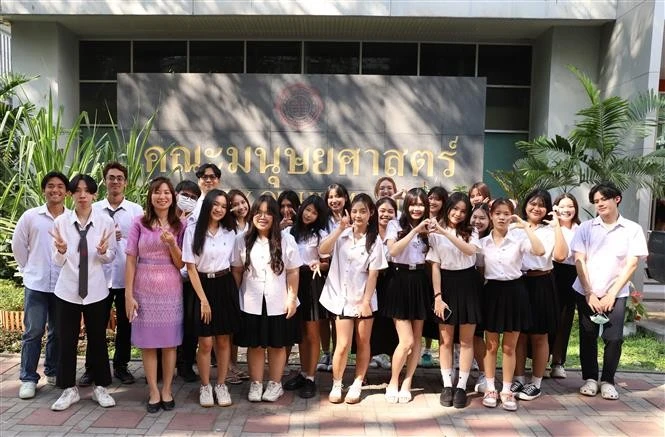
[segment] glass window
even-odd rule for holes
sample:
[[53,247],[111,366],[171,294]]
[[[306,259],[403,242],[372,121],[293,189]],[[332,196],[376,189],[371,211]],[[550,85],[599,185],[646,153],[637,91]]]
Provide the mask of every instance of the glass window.
[[421,44],[420,55],[420,76],[475,76],[475,62],[476,46],[471,44],[462,45],[460,44]]
[[417,43],[363,43],[362,50],[362,74],[388,75],[417,75]]
[[80,41],[79,46],[79,67],[81,80],[116,80],[117,73],[125,73],[130,72],[130,41]]
[[488,87],[486,97],[486,116],[485,129],[510,130],[529,130],[530,101],[530,89],[526,88],[494,88]]
[[189,71],[193,73],[242,73],[244,68],[243,62],[244,50],[244,45],[242,41],[191,41],[189,50],[190,60],[190,67]]
[[305,74],[359,74],[359,66],[360,43],[354,42],[305,42]]
[[91,123],[98,124],[112,124],[117,118],[117,83],[80,83],[80,111],[86,111]]
[[528,133],[486,133],[484,145],[484,166],[482,178],[481,180],[489,185],[493,199],[507,195],[490,174],[489,171],[502,170],[511,170],[514,162],[523,157],[522,152],[514,145],[519,141],[528,140]]
[[187,69],[186,56],[187,52],[186,41],[134,41],[133,57],[134,73],[184,73]]
[[247,73],[282,74],[297,74],[301,73],[301,43],[296,41],[272,41],[268,42],[260,41],[247,41]]
[[483,45],[480,45],[479,49],[478,72],[478,77],[487,77],[487,81],[488,85],[531,85],[531,69],[532,47],[528,46]]

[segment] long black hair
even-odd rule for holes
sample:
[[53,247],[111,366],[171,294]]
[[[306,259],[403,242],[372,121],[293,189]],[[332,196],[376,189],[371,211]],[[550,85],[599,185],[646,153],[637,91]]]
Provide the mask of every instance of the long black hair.
[[378,216],[375,205],[371,197],[364,193],[356,194],[350,204],[351,208],[355,203],[361,203],[369,210],[370,214],[365,236],[366,242],[366,252],[370,253],[378,236]]
[[[282,203],[284,200],[288,200],[291,204],[294,212],[298,211],[301,203],[297,193],[291,190],[281,191],[277,199],[277,202],[279,207],[280,215],[280,220],[285,218],[281,213]],[[295,217],[290,217],[291,221]]]
[[546,210],[545,214],[541,220],[541,224],[544,219],[547,219],[548,214],[552,211],[552,201],[551,196],[547,190],[539,189],[535,189],[526,195],[523,203],[521,209],[521,215],[524,220],[528,220],[526,212],[527,205],[531,200],[536,199],[541,201]]
[[272,218],[272,224],[269,234],[270,265],[272,270],[276,275],[280,275],[284,270],[284,264],[282,258],[281,233],[279,225],[279,206],[276,200],[270,194],[263,194],[254,203],[251,208],[247,218],[249,227],[245,235],[246,258],[244,264],[244,270],[248,271],[251,263],[250,254],[254,244],[259,236],[258,229],[254,226],[253,219],[258,212],[261,205],[265,203],[268,209],[268,213]]
[[440,199],[442,203],[442,207],[437,214],[436,219],[438,223],[441,223],[443,218],[444,205],[445,205],[448,199],[448,191],[444,187],[440,186],[435,186],[431,188],[427,194],[428,199],[433,196],[434,196]]
[[466,208],[466,212],[464,220],[455,226],[456,234],[464,239],[464,241],[468,242],[473,231],[473,228],[470,223],[472,207],[469,198],[466,194],[459,192],[453,192],[448,198],[445,204],[442,208],[444,212],[443,218],[444,224],[448,227],[452,227],[449,218],[449,213],[459,202],[463,202]]
[[478,232],[479,238],[483,238],[488,235],[489,235],[492,229],[493,225],[491,218],[490,208],[488,204],[483,202],[478,204],[474,206],[472,211],[471,216],[478,210],[482,210],[487,217],[488,223],[487,229],[481,232]]
[[217,189],[211,189],[206,195],[203,200],[198,220],[196,224],[192,246],[193,253],[199,257],[204,248],[206,236],[211,219],[211,212],[218,196],[224,197],[226,202],[226,211],[224,216],[219,223],[220,227],[229,231],[235,231],[235,220],[232,213],[230,213],[230,200],[228,194],[221,190]]
[[344,185],[339,183],[333,183],[328,186],[324,194],[323,198],[327,208],[328,206],[328,198],[331,192],[331,191],[335,190],[336,194],[344,198],[345,200],[344,206],[344,210],[348,213],[350,213],[351,205],[350,197],[348,191]]
[[[298,210],[292,226],[290,232],[294,237],[297,242],[304,241],[312,236],[316,236],[318,244],[320,241],[320,231],[327,229],[328,215],[328,209],[325,203],[321,197],[315,194],[305,199]],[[306,225],[303,221],[303,215],[305,208],[311,204],[315,209],[317,213],[317,218],[313,223]]]
[[[397,240],[404,238],[407,234],[423,220],[429,218],[429,200],[426,192],[421,188],[412,188],[407,193],[404,199],[402,213],[399,220],[401,231],[398,233]],[[424,206],[424,210],[422,218],[418,222],[414,222],[410,216],[409,211],[409,207],[415,203],[417,199],[421,200]],[[426,254],[429,249],[429,241],[426,233],[420,233],[418,236],[424,245],[424,251]]]

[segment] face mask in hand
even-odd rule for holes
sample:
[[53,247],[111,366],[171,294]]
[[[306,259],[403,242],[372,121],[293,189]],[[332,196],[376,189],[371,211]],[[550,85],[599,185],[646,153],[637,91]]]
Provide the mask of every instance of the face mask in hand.
[[193,211],[196,205],[197,201],[188,197],[178,194],[176,197],[177,203],[177,207],[182,211],[186,213],[189,213]]

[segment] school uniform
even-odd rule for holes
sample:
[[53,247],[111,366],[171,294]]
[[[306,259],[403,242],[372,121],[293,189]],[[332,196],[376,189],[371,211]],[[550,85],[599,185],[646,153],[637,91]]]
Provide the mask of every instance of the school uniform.
[[298,299],[300,303],[298,310],[299,317],[301,321],[316,321],[329,318],[329,313],[319,302],[322,290],[325,284],[325,280],[327,276],[327,272],[321,272],[315,275],[309,266],[322,258],[318,250],[320,243],[329,234],[324,230],[320,230],[317,235],[312,235],[298,242],[297,242],[299,253],[303,263],[300,267],[299,276]]
[[[430,234],[430,248],[426,257],[427,261],[440,264],[442,298],[451,310],[451,314],[447,321],[442,320],[437,317],[439,323],[452,325],[467,324],[479,324],[482,320],[482,308],[481,303],[482,281],[476,267],[476,255],[466,255],[453,244],[446,236],[439,234]],[[477,232],[473,232],[468,243],[473,244],[478,242]],[[462,239],[459,235],[455,237]]]
[[[377,302],[377,310],[374,314],[374,320],[370,340],[371,352],[371,356],[382,354],[392,355],[397,347],[399,341],[393,318],[382,316],[382,310],[385,306],[386,295],[386,291],[391,275],[390,269],[384,269],[379,272],[376,288]],[[387,261],[390,262],[390,257],[385,237],[382,242],[382,248]]]
[[[424,320],[431,319],[431,310],[433,299],[431,283],[427,273],[425,259],[428,248],[417,234],[411,239],[406,247],[400,254],[393,256],[389,267],[392,275],[386,290],[385,306],[382,311],[382,315],[395,319],[406,320]],[[387,225],[386,240],[398,241],[398,233],[402,230],[398,222],[392,221]]]
[[561,230],[568,247],[568,257],[562,262],[553,262],[554,270],[555,287],[559,303],[560,313],[560,326],[562,339],[561,348],[561,364],[565,364],[566,358],[566,353],[573,322],[576,302],[575,299],[576,293],[572,286],[577,278],[577,274],[574,259],[574,255],[571,249],[572,240],[578,227],[574,222],[571,228],[561,226]]
[[[649,254],[642,226],[619,215],[616,225],[609,230],[604,225],[600,216],[581,224],[571,242],[571,248],[573,252],[581,253],[585,256],[589,283],[594,294],[599,298],[603,297],[624,268],[628,256],[643,258]],[[601,381],[614,384],[614,376],[620,360],[626,299],[630,296],[628,282],[618,293],[612,311],[606,313],[610,321],[603,325],[602,337],[605,344]],[[580,357],[583,379],[598,379],[597,341],[599,326],[590,320],[593,312],[586,301],[585,292],[578,277],[573,284],[573,289],[578,293],[576,297],[580,328]]]
[[487,279],[483,292],[483,322],[486,331],[498,333],[515,331],[520,332],[530,329],[531,321],[528,294],[524,282],[521,269],[523,256],[531,251],[531,244],[529,239],[520,238],[512,229],[506,235],[500,245],[495,244],[491,234],[481,239],[476,243],[483,258],[485,279]]
[[270,253],[269,240],[258,238],[248,254],[244,234],[238,235],[235,240],[233,255],[231,266],[244,268],[246,258],[250,256],[250,267],[243,272],[243,277],[240,289],[240,306],[243,328],[238,334],[234,336],[234,340],[239,346],[248,347],[269,347],[276,348],[290,346],[301,341],[301,333],[297,317],[286,319],[287,286],[286,277],[287,270],[296,269],[303,264],[296,242],[290,234],[282,232],[281,250],[284,269],[280,274],[275,274],[270,265]]
[[239,331],[241,327],[240,308],[238,290],[230,270],[232,256],[236,237],[236,233],[220,227],[214,235],[206,229],[205,241],[200,255],[196,255],[193,251],[194,234],[196,226],[189,225],[185,231],[182,254],[183,262],[195,264],[203,290],[210,306],[212,316],[209,323],[204,323],[201,319],[200,300],[195,293],[194,318],[196,322],[196,332],[198,337],[207,337],[221,335],[230,335]]
[[[549,334],[553,336],[556,332],[560,317],[558,299],[555,289],[552,258],[555,242],[555,232],[553,228],[540,223],[533,231],[543,245],[545,253],[539,257],[527,252],[522,259],[522,269],[526,286],[529,296],[529,305],[532,323],[527,333],[532,334]],[[513,231],[522,238],[528,239],[527,233],[519,228]]]
[[[354,318],[358,316],[357,307],[362,301],[364,294],[369,270],[380,270],[388,267],[379,236],[369,251],[366,250],[366,235],[356,240],[353,234],[353,228],[349,227],[343,231],[335,243],[328,276],[321,295],[320,302],[329,312],[339,317],[345,317]],[[377,311],[377,296],[373,289],[370,304],[372,312]]]

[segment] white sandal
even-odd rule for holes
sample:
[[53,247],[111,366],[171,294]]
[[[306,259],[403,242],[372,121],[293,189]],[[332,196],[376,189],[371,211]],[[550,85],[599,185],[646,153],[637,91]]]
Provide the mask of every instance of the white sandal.
[[596,380],[592,379],[587,379],[585,383],[579,390],[580,394],[587,396],[591,396],[592,397],[597,395],[598,389],[598,383]]
[[608,400],[618,400],[619,396],[619,394],[613,384],[612,384],[608,382],[601,382],[600,389],[602,398]]

